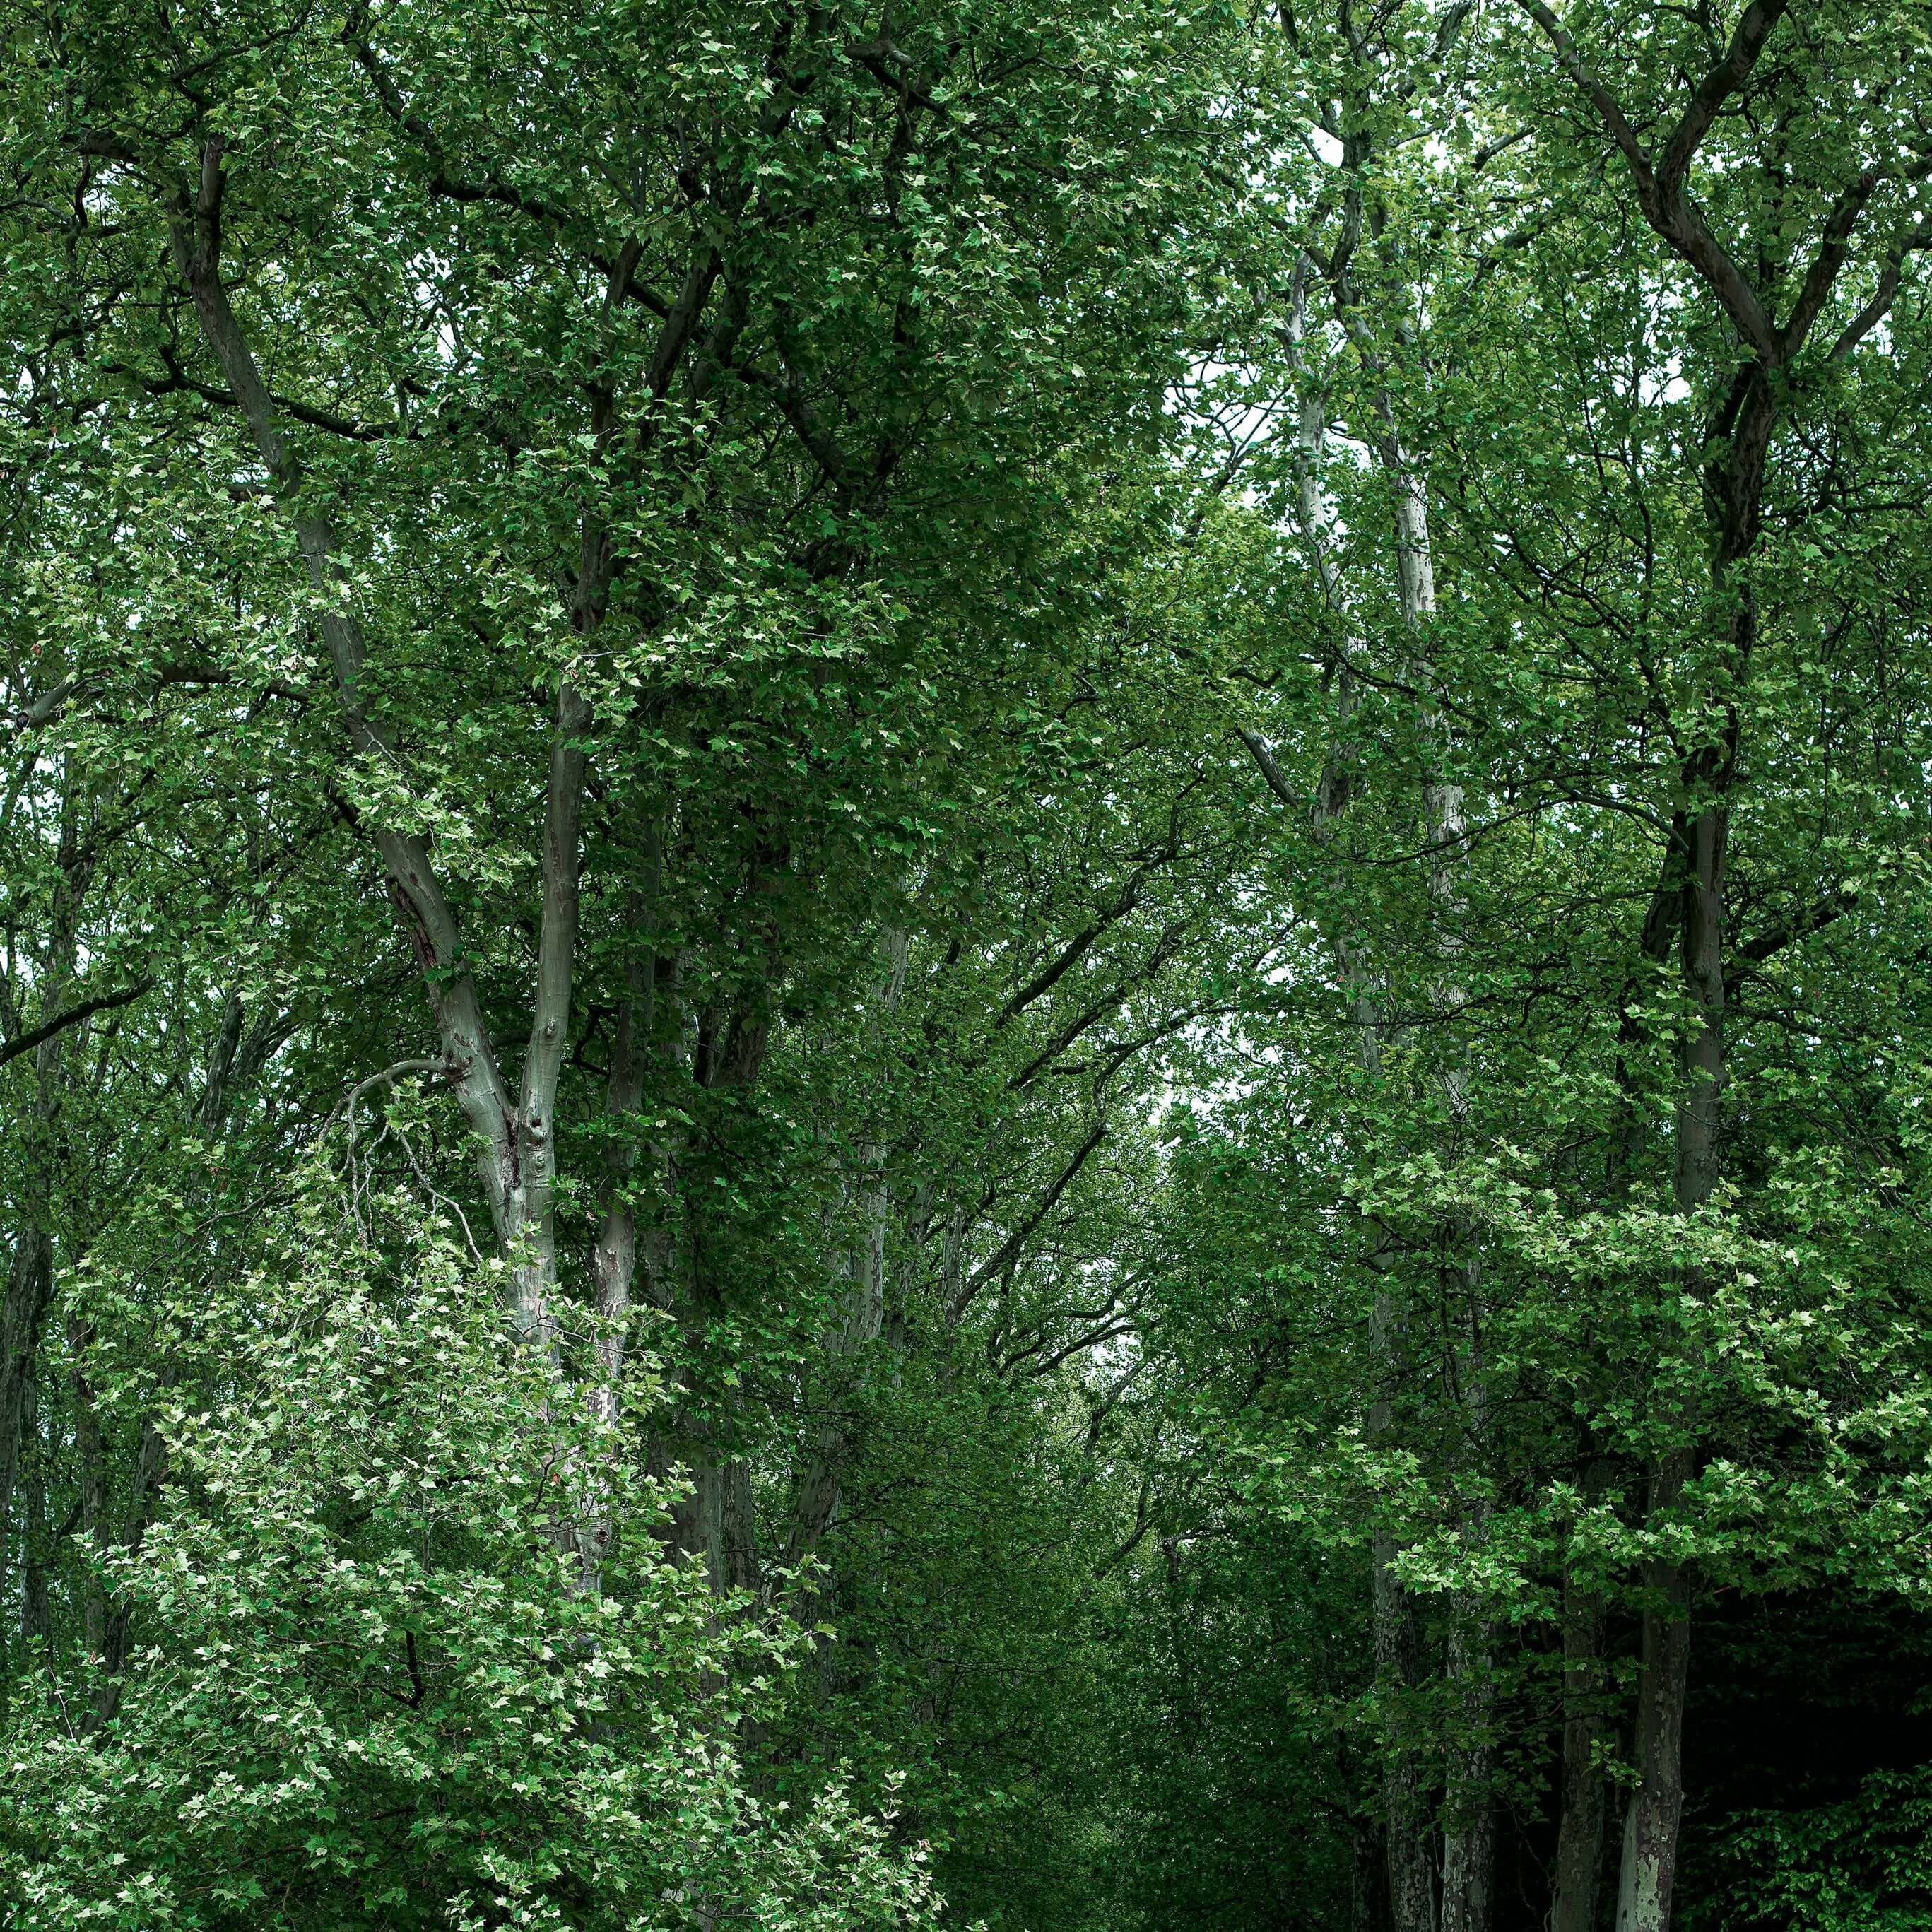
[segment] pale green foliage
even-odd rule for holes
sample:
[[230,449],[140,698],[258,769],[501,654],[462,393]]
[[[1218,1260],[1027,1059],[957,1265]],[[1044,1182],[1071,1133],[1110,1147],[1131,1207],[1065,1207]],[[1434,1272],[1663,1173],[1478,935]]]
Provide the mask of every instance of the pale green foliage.
[[[171,1506],[136,1551],[110,1557],[105,1581],[137,1618],[135,1651],[118,1680],[49,1658],[13,1689],[0,1865],[22,1928],[542,1926],[684,1927],[719,1906],[776,1929],[905,1926],[928,1909],[919,1858],[894,1851],[832,1783],[790,1811],[752,1796],[734,1739],[771,1704],[793,1644],[717,1616],[700,1576],[663,1554],[663,1489],[620,1458],[618,1548],[600,1594],[581,1592],[551,1532],[584,1468],[610,1466],[610,1444],[576,1412],[572,1392],[524,1351],[446,1227],[423,1227],[406,1201],[377,1203],[386,1251],[363,1247],[335,1209],[330,1175],[318,1170],[260,1264],[182,1318],[167,1348],[172,1390],[157,1419],[169,1444]],[[114,1717],[104,1732],[87,1720],[111,1688]],[[653,1384],[640,1374],[633,1394],[647,1414]],[[104,1406],[140,1392],[103,1388]]]

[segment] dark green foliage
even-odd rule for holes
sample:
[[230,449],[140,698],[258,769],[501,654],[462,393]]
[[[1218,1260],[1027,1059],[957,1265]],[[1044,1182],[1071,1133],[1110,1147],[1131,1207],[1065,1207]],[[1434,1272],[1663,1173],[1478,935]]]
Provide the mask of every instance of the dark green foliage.
[[22,1928],[886,1928],[946,1923],[1019,1932],[1894,1932],[1930,1924],[1932,1009],[1932,554],[1927,545],[1932,15],[1924,4],[1233,6],[1172,0],[284,4],[13,4],[0,18],[0,1893]]

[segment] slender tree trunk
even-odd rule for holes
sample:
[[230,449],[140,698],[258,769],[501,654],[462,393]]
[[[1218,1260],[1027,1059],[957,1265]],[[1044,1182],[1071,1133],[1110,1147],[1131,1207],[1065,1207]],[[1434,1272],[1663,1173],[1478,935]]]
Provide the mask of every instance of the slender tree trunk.
[[38,1441],[41,1393],[38,1380],[29,1380],[23,1430],[32,1447],[24,1458],[21,1489],[23,1498],[23,1570],[20,1626],[20,1636],[28,1643],[50,1640],[52,1632],[48,1576],[50,1541],[46,1514],[45,1461]]
[[[1750,584],[1736,579],[1757,536],[1765,457],[1778,411],[1769,377],[1754,366],[1736,385],[1705,478],[1706,506],[1713,526],[1712,590],[1732,607],[1720,665],[1727,687],[1713,740],[1694,750],[1683,773],[1686,805],[1680,926],[1681,982],[1693,1012],[1674,1122],[1673,1198],[1680,1214],[1693,1215],[1710,1198],[1721,1176],[1721,1122],[1726,1064],[1724,934],[1732,796],[1737,768],[1740,721],[1734,697],[1756,647],[1756,608]],[[1682,1744],[1690,1650],[1691,1581],[1682,1564],[1654,1559],[1643,1565],[1644,1606],[1637,1730],[1638,1786],[1630,1799],[1619,1884],[1617,1932],[1669,1932],[1682,1802]],[[1653,1528],[1669,1521],[1694,1469],[1695,1418],[1682,1413],[1680,1400],[1666,1394],[1678,1442],[1660,1455],[1652,1469],[1648,1519]],[[1704,1286],[1694,1271],[1686,1286]]]
[[[1640,1780],[1627,1810],[1616,1932],[1666,1932],[1670,1924],[1683,1798],[1682,1748],[1690,1639],[1689,1581],[1683,1565],[1658,1562],[1644,1566],[1643,1580],[1650,1601],[1643,1614],[1636,1763]],[[1682,1452],[1663,1460],[1653,1483],[1651,1513],[1653,1520],[1672,1508],[1689,1471],[1690,1456]]]
[[[1394,1570],[1399,1549],[1393,1537],[1378,1532],[1372,1545],[1371,1619],[1376,1682],[1387,1742],[1382,1759],[1382,1798],[1389,1903],[1394,1932],[1436,1932],[1436,1901],[1431,1770],[1415,1731],[1413,1694],[1420,1671],[1420,1638],[1415,1605]],[[1298,263],[1283,336],[1299,391],[1295,465],[1300,520],[1327,602],[1340,615],[1346,597],[1333,544],[1332,518],[1320,478],[1327,422],[1326,399],[1308,369],[1305,347],[1308,261]],[[1357,698],[1354,662],[1363,640],[1347,634],[1330,671],[1330,743],[1313,807],[1312,830],[1318,844],[1334,846],[1352,802],[1349,736]],[[1388,1243],[1377,1230],[1366,1261],[1375,1279],[1372,1320],[1373,1351],[1384,1387],[1367,1419],[1370,1442],[1387,1438],[1394,1423],[1394,1399],[1410,1370],[1405,1316],[1390,1275]],[[1338,977],[1347,992],[1363,1065],[1372,1078],[1382,1070],[1382,1023],[1360,940],[1340,924],[1332,941]],[[1418,620],[1431,600],[1425,515],[1420,530],[1420,566],[1408,556],[1417,533],[1405,525],[1402,589],[1406,614]],[[1285,805],[1296,802],[1293,788],[1260,735],[1245,730],[1240,735],[1271,788]],[[1338,906],[1344,901],[1345,876],[1339,866],[1331,884]]]
[[[1668,1932],[1676,1871],[1677,1833],[1682,1808],[1682,1744],[1690,1646],[1690,1580],[1682,1564],[1654,1559],[1642,1566],[1644,1595],[1637,1730],[1638,1785],[1629,1801],[1619,1886],[1616,1932]],[[1729,808],[1717,802],[1690,816],[1682,936],[1683,980],[1697,1017],[1685,1050],[1683,1093],[1676,1112],[1675,1199],[1680,1213],[1692,1214],[1710,1196],[1719,1176],[1718,1132],[1725,1055],[1722,932]],[[1693,1418],[1677,1417],[1681,1444],[1663,1454],[1652,1470],[1647,1518],[1653,1529],[1669,1521],[1694,1468]],[[1735,728],[1720,754],[1701,758],[1694,767],[1694,781],[1726,796],[1735,756]]]
[[[72,1034],[58,1033],[42,1041],[34,1053],[34,1097],[26,1123],[28,1141],[22,1190],[16,1204],[19,1227],[0,1310],[0,1601],[6,1595],[10,1511],[21,1454],[23,1426],[42,1334],[53,1294],[55,1258],[50,1229],[52,1215],[50,1172],[69,1051],[84,1023]],[[79,964],[81,906],[94,868],[82,838],[80,805],[70,783],[62,796],[59,871],[40,976],[42,1010],[50,1016],[60,1009]]]
[[52,1247],[38,1216],[28,1220],[19,1232],[7,1280],[4,1307],[0,1307],[0,1592],[4,1592],[11,1506],[20,1465],[40,1335],[52,1289]]
[[1490,1738],[1494,1693],[1489,1625],[1466,1616],[1460,1606],[1450,1627],[1446,1673],[1452,1700],[1452,1737],[1446,1765],[1442,1932],[1487,1932],[1492,1912],[1496,1829],[1494,1798],[1495,1749]]
[[[1395,1571],[1400,1547],[1392,1534],[1378,1531],[1372,1547],[1372,1639],[1377,1688],[1385,1736],[1382,1781],[1389,1900],[1394,1932],[1435,1932],[1438,1923],[1432,1765],[1419,1736],[1414,1701],[1421,1673],[1420,1634],[1415,1601]],[[1384,1280],[1378,1284],[1371,1316],[1376,1355],[1385,1382],[1383,1392],[1371,1409],[1366,1435],[1371,1444],[1387,1438],[1393,1425],[1394,1398],[1410,1366],[1406,1323]],[[1385,1267],[1386,1255],[1378,1248],[1377,1258]]]
[[1350,1932],[1388,1932],[1390,1918],[1388,1893],[1388,1876],[1380,1835],[1367,1820],[1356,1817],[1350,1821],[1351,1874]]
[[[761,1578],[749,1468],[736,1436],[739,1398],[730,1390],[707,1400],[707,1392],[688,1382],[689,1400],[669,1448],[688,1467],[692,1490],[673,1507],[673,1550],[701,1560],[715,1593],[759,1590]],[[770,1027],[758,1010],[763,989],[756,988],[729,1017],[718,1011],[700,1016],[692,1047],[693,1078],[700,1087],[742,1092],[756,1086],[770,1042]],[[718,1303],[706,1253],[702,1203],[686,1196],[684,1278],[677,1312],[694,1347]]]
[[[1494,1690],[1488,1628],[1472,1604],[1452,1601],[1445,1668],[1454,1713],[1444,1769],[1445,1795],[1440,1921],[1443,1932],[1488,1932],[1492,1904],[1495,1827],[1492,1730]],[[1432,1000],[1439,1012],[1453,1016],[1467,998],[1462,979],[1468,885],[1468,825],[1465,789],[1450,773],[1445,723],[1433,698],[1426,698],[1420,723],[1427,763],[1423,785],[1432,928],[1440,959]],[[1426,691],[1436,676],[1425,640],[1436,608],[1426,480],[1402,440],[1392,397],[1385,384],[1376,390],[1376,449],[1394,492],[1399,596],[1406,628],[1414,644],[1418,684]],[[1461,1435],[1480,1461],[1488,1414],[1481,1307],[1482,1273],[1471,1228],[1460,1224],[1448,1231],[1462,1258],[1454,1271],[1463,1337],[1450,1395],[1462,1414]],[[1438,1076],[1455,1136],[1464,1138],[1469,1123],[1471,1069],[1466,1052],[1454,1051],[1444,1060]],[[1466,1504],[1461,1533],[1466,1547],[1479,1545],[1487,1530],[1488,1504],[1480,1499]],[[1346,325],[1360,326],[1352,294],[1338,288],[1338,305]],[[1373,376],[1382,374],[1378,358],[1365,351],[1363,361]]]
[[1372,1640],[1377,1678],[1383,1701],[1383,1724],[1388,1738],[1382,1780],[1390,1899],[1395,1932],[1434,1932],[1437,1923],[1432,1838],[1434,1826],[1428,1756],[1414,1735],[1414,1718],[1408,1707],[1420,1672],[1419,1636],[1414,1601],[1393,1571],[1398,1549],[1393,1538],[1378,1534],[1373,1547]]
[[[836,1256],[834,1274],[841,1286],[834,1304],[835,1318],[821,1338],[820,1350],[835,1404],[844,1393],[839,1384],[862,1349],[882,1334],[886,1319],[886,1240],[892,1211],[892,1192],[886,1171],[890,1148],[886,1139],[870,1137],[856,1147],[848,1189],[848,1205],[856,1211],[856,1237]],[[844,1469],[850,1451],[850,1432],[842,1420],[832,1417],[819,1424],[797,1491],[784,1559],[788,1568],[818,1551],[837,1510]],[[875,1058],[884,1051],[886,1028],[896,1016],[902,995],[909,960],[909,934],[896,928],[884,934],[886,978],[870,1004],[863,1038],[868,1056]],[[908,1227],[915,1242],[923,1233]]]
[[1594,1932],[1604,1822],[1604,1786],[1595,1755],[1602,1725],[1601,1604],[1566,1573],[1562,1628],[1564,1709],[1558,1835],[1550,1932]]
[[[1682,876],[1682,983],[1694,1013],[1676,1120],[1675,1200],[1680,1214],[1693,1214],[1709,1198],[1720,1174],[1719,1132],[1726,1061],[1724,939],[1726,867],[1740,725],[1737,706],[1756,643],[1751,587],[1739,569],[1756,544],[1769,445],[1785,397],[1801,385],[1792,372],[1854,250],[1854,239],[1882,172],[1868,166],[1819,202],[1809,269],[1784,288],[1750,278],[1748,252],[1714,234],[1688,186],[1690,166],[1725,104],[1749,86],[1760,57],[1786,10],[1784,0],[1761,0],[1743,10],[1716,61],[1692,85],[1654,149],[1636,131],[1655,121],[1649,106],[1634,118],[1544,0],[1520,0],[1624,160],[1642,218],[1701,283],[1711,320],[1732,330],[1743,352],[1707,430],[1702,478],[1712,544],[1712,590],[1733,611],[1716,677],[1706,694],[1719,722],[1712,740],[1695,746],[1682,771],[1683,800],[1666,869]],[[1681,1744],[1690,1642],[1690,1581],[1680,1564],[1653,1560],[1643,1567],[1646,1597],[1638,1718],[1638,1784],[1627,1815],[1617,1921],[1618,1932],[1665,1932],[1670,1923],[1682,1797]],[[1879,257],[1876,289],[1820,359],[1826,367],[1841,362],[1888,314],[1899,292],[1904,256],[1926,245],[1922,230],[1898,233]],[[1658,1457],[1651,1472],[1649,1520],[1654,1529],[1673,1511],[1695,1466],[1695,1417],[1674,1415],[1676,1443]]]
[[[640,946],[636,935],[655,927],[661,884],[661,838],[655,824],[649,830],[643,878],[627,902],[626,916],[633,951],[626,966],[626,995],[617,1016],[607,1085],[606,1114],[614,1136],[607,1153],[602,1212],[590,1262],[598,1326],[589,1400],[596,1418],[614,1430],[620,1418],[626,1334],[640,1247],[632,1190],[639,1153],[630,1127],[643,1105],[656,1019],[658,962],[654,944]],[[598,1472],[590,1472],[577,1529],[579,1590],[590,1594],[598,1588],[614,1530],[606,1483]],[[649,1270],[652,1230],[644,1240]]]
[[[92,1334],[90,1324],[70,1316],[67,1324],[70,1394],[79,1482],[80,1533],[92,1546],[97,1562],[105,1556],[109,1542],[106,1453],[92,1389],[85,1367]],[[108,1603],[99,1581],[91,1579],[86,1587],[82,1610],[82,1642],[88,1656],[98,1662],[106,1660]]]

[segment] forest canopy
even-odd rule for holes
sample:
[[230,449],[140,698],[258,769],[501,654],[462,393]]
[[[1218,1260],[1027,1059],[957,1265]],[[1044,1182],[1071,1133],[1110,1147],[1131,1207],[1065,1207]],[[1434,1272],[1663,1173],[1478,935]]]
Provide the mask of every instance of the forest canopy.
[[4,0],[0,227],[0,1898],[22,1932],[1924,1932],[1932,1896],[1932,2],[1058,0]]

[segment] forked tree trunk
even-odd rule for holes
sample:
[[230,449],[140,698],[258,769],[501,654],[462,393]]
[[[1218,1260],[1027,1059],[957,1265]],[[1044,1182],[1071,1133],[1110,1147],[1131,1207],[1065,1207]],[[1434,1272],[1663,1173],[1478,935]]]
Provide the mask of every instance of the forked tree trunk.
[[[1714,232],[1689,186],[1690,170],[1706,136],[1750,81],[1760,56],[1787,9],[1787,0],[1754,0],[1738,14],[1722,53],[1690,87],[1678,112],[1648,148],[1637,130],[1658,120],[1651,103],[1634,116],[1544,0],[1520,0],[1623,159],[1642,217],[1696,278],[1711,322],[1734,332],[1742,354],[1707,429],[1700,481],[1712,536],[1712,588],[1732,614],[1680,783],[1682,804],[1666,871],[1681,875],[1681,984],[1692,1012],[1676,1118],[1675,1203],[1688,1217],[1708,1201],[1720,1174],[1719,1130],[1726,1065],[1724,935],[1726,862],[1744,691],[1756,642],[1751,586],[1741,569],[1758,536],[1768,449],[1798,362],[1855,251],[1859,225],[1886,171],[1847,160],[1838,190],[1820,197],[1802,275],[1772,278],[1763,256],[1756,280],[1745,266],[1751,252]],[[1617,1932],[1668,1932],[1676,1875],[1677,1832],[1683,1802],[1681,1750],[1690,1646],[1690,1580],[1680,1564],[1655,1559],[1646,1564],[1637,1739],[1639,1784],[1629,1802],[1618,1905]],[[1863,262],[1876,286],[1813,366],[1840,365],[1893,308],[1906,256],[1932,245],[1932,230],[1910,216]],[[1696,1420],[1666,1391],[1662,1397],[1676,1440],[1651,1468],[1648,1522],[1654,1532],[1674,1514],[1695,1466]]]

